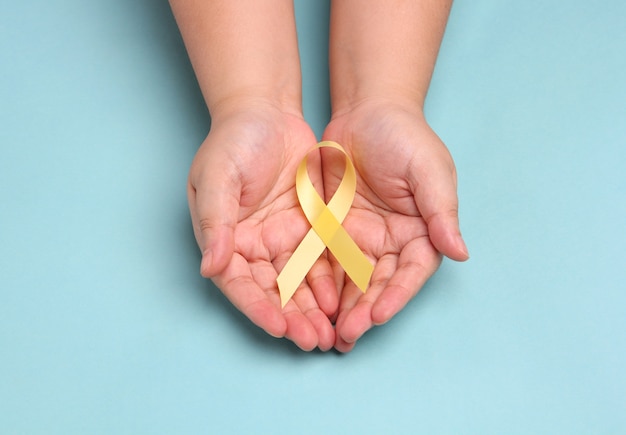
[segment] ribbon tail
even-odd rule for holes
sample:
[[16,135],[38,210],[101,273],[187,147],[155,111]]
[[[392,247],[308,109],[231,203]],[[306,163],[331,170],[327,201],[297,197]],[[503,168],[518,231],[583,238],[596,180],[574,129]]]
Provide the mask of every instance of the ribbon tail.
[[283,308],[303,281],[311,268],[325,249],[325,244],[311,228],[302,241],[298,246],[278,276],[277,281],[281,302],[281,308]]
[[363,293],[365,293],[369,284],[374,267],[360,249],[343,227],[339,227],[337,231],[327,245],[330,251],[350,278]]

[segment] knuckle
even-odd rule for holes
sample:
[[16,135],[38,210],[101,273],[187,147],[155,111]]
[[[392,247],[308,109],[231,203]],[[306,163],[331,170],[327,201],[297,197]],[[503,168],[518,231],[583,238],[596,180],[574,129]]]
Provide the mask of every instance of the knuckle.
[[207,231],[214,230],[217,226],[213,220],[209,218],[201,218],[198,223],[199,228],[202,232]]

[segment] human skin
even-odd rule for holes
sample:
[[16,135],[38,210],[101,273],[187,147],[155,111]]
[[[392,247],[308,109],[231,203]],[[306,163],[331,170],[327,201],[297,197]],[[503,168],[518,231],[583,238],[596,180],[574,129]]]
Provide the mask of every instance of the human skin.
[[[357,193],[344,226],[376,267],[367,293],[357,290],[331,256],[322,255],[287,305],[281,311],[276,282],[278,274],[309,227],[299,207],[295,193],[295,173],[297,165],[317,141],[303,118],[301,106],[301,78],[292,1],[269,0],[170,0],[211,116],[211,131],[199,149],[190,170],[188,192],[194,232],[202,253],[201,274],[210,278],[239,310],[272,336],[287,337],[303,349],[350,351],[358,339],[371,327],[389,321],[415,295],[440,264],[442,255],[461,261],[469,257],[459,230],[455,166],[446,148],[424,119],[423,106],[450,7],[450,1],[426,0],[336,0],[332,2],[330,50],[332,117],[323,137],[344,145],[357,170]],[[329,199],[342,176],[344,162],[331,152],[309,153],[309,173],[315,186]]]
[[[337,319],[335,348],[342,352],[350,351],[358,339],[372,326],[386,323],[406,305],[438,267],[443,255],[460,262],[470,257],[459,230],[455,167],[447,148],[425,121],[423,106],[451,5],[448,0],[334,0],[331,7],[330,62],[332,117],[323,139],[336,141],[345,147],[357,171],[357,194],[344,225],[375,266],[370,286],[365,295],[348,279],[334,261],[336,281],[341,294]],[[332,193],[341,176],[342,162],[330,153],[323,152],[325,192]]]

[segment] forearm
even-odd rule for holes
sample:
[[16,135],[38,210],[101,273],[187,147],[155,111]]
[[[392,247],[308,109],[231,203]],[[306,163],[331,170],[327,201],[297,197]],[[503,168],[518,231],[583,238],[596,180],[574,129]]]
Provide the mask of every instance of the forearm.
[[182,34],[188,53],[211,115],[228,110],[241,102],[269,102],[285,112],[301,114],[301,76],[293,5],[292,0],[170,0],[170,4]]
[[387,99],[413,105],[419,108],[423,106],[447,20],[452,0],[333,0],[331,10],[330,63],[332,104],[334,114],[345,111],[362,101],[373,98]]

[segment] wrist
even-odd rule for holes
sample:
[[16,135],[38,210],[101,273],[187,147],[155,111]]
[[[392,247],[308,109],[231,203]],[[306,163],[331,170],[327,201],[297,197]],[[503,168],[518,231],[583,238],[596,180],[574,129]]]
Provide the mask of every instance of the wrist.
[[398,110],[412,115],[420,119],[424,119],[424,106],[423,101],[405,93],[381,92],[380,94],[376,93],[370,93],[362,95],[354,95],[348,98],[333,99],[332,108],[331,119],[335,119],[351,113],[379,112],[380,116],[384,116],[387,113]]
[[303,118],[301,99],[299,95],[296,96],[284,94],[273,95],[269,96],[264,92],[253,92],[249,89],[233,93],[229,95],[225,95],[220,98],[210,102],[208,105],[212,121],[218,121],[238,113],[249,112],[272,112],[284,114],[299,118]]

